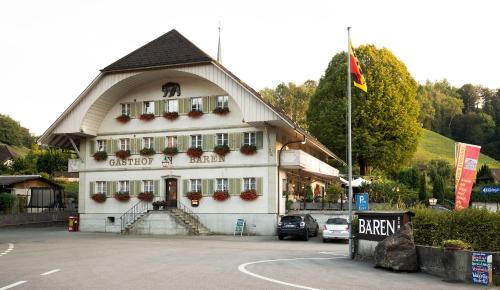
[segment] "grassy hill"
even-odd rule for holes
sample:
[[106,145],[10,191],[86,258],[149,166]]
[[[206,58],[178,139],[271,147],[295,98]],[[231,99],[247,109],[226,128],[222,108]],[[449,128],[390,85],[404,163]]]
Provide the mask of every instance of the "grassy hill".
[[[421,139],[418,146],[417,151],[412,159],[412,163],[415,164],[421,163],[435,159],[443,159],[449,161],[453,166],[454,162],[454,147],[455,141],[451,139],[429,130],[423,129]],[[479,167],[483,164],[487,164],[491,168],[500,168],[500,162],[488,156],[481,153],[479,163]]]

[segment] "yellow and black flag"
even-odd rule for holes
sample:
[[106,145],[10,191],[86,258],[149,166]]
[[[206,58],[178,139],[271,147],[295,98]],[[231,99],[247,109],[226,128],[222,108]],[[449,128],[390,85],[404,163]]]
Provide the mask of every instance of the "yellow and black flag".
[[357,57],[356,56],[353,49],[352,42],[350,42],[350,71],[353,78],[354,84],[357,87],[365,92],[367,92],[367,85],[360,66],[359,66]]

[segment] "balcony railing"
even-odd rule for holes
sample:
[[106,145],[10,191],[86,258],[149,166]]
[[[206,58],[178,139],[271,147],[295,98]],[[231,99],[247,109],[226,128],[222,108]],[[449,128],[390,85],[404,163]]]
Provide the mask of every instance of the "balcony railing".
[[301,150],[287,150],[282,152],[281,159],[281,167],[287,169],[285,168],[294,169],[299,169],[304,170],[309,172],[333,177],[339,175],[339,170],[333,167],[311,155]]

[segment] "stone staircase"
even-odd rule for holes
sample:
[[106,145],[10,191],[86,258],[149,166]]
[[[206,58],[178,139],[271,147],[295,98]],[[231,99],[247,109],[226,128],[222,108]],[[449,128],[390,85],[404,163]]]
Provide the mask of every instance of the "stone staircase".
[[211,233],[197,218],[194,214],[191,214],[181,209],[177,208],[170,210],[177,221],[178,221],[184,224],[192,234],[197,235],[210,235]]

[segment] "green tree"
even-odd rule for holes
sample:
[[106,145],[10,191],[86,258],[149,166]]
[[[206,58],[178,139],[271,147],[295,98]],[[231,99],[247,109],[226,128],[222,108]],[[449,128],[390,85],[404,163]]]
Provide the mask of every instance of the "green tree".
[[344,191],[340,183],[334,182],[327,187],[326,192],[325,201],[328,202],[333,202],[338,200],[341,196]]
[[480,106],[480,105],[484,99],[485,94],[489,94],[490,93],[488,89],[481,86],[477,86],[470,84],[466,84],[457,90],[464,104],[463,112],[465,114],[476,111]]
[[6,115],[0,114],[0,143],[17,146],[24,146],[30,148],[34,141],[34,137],[29,133],[29,130],[23,127],[16,121]]
[[67,171],[67,164],[69,157],[70,157],[68,153],[61,151],[63,150],[53,148],[49,148],[49,149],[41,151],[37,159],[36,166],[38,172],[45,172],[51,175],[57,171]]
[[479,112],[469,112],[464,115],[459,117],[456,121],[454,126],[452,130],[453,137],[458,141],[479,145],[485,144],[494,136],[495,132],[495,124],[491,116],[485,113]]
[[420,177],[419,183],[419,187],[418,196],[420,201],[425,201],[427,198],[426,186],[427,182],[426,179],[426,175],[424,171]]
[[475,183],[478,184],[481,182],[486,183],[492,182],[494,181],[494,177],[492,172],[490,168],[485,164],[483,164],[478,171],[476,176],[476,180]]
[[438,175],[438,176],[435,177],[433,181],[433,189],[432,194],[433,192],[433,197],[443,201],[444,197],[445,190],[444,187],[444,182],[442,177]]
[[[365,45],[355,49],[368,85],[367,94],[353,87],[352,93],[353,158],[359,165],[361,175],[366,175],[368,168],[372,167],[383,170],[395,169],[404,164],[408,163],[416,150],[420,133],[420,126],[417,121],[419,106],[416,100],[416,92],[417,84],[407,70],[405,65],[399,60],[386,48],[378,49],[372,45]],[[309,124],[309,129],[319,140],[335,153],[345,158],[346,146],[346,83],[347,61],[345,52],[340,52],[333,57],[312,98],[307,113],[307,120]]]
[[448,161],[444,160],[431,160],[427,165],[427,170],[432,183],[438,175],[439,176],[443,179],[443,182],[447,185],[455,184],[454,183],[454,172],[452,167]]

